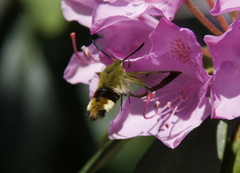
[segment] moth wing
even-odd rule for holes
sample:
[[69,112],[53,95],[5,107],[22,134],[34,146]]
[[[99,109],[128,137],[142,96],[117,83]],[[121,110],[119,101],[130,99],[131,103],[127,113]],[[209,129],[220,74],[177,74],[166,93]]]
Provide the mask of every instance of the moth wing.
[[177,77],[177,76],[181,74],[183,72],[175,71],[141,71],[137,72],[126,72],[125,78],[124,79],[128,84],[130,88],[130,92],[125,95],[136,97],[143,97],[145,96],[150,92],[148,91],[152,92],[164,87]]

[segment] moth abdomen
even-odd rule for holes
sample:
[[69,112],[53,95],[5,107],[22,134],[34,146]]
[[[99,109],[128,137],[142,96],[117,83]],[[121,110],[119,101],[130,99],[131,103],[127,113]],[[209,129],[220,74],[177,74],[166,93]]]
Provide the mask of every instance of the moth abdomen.
[[87,117],[91,120],[95,120],[99,118],[100,117],[104,117],[106,112],[107,112],[112,109],[117,101],[120,97],[120,95],[112,90],[112,89],[107,87],[103,87],[98,89],[97,90],[94,95],[94,96],[87,106]]

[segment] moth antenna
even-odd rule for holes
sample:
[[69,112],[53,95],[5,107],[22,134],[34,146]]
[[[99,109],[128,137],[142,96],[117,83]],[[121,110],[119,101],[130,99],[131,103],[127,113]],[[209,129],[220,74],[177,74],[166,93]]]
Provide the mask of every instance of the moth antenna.
[[109,58],[114,61],[114,59],[109,55],[100,47],[99,46],[93,39],[92,42],[97,49]]
[[127,56],[122,60],[121,59],[122,62],[134,54],[144,46],[145,42],[143,42],[140,46]]

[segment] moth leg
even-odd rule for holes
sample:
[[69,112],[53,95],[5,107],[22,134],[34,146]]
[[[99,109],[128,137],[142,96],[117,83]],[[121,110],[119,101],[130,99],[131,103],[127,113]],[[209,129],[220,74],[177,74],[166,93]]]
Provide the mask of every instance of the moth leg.
[[123,95],[120,96],[120,102],[121,110],[122,112],[122,107],[123,99]]
[[128,98],[130,104],[131,102],[130,96],[129,95]]

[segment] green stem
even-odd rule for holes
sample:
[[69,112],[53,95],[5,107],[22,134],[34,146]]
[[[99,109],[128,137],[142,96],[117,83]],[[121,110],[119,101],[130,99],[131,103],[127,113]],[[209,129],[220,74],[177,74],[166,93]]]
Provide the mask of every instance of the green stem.
[[119,152],[122,147],[130,141],[130,139],[126,139],[128,140],[109,140],[93,155],[85,165],[79,172],[80,173],[86,173],[95,172],[97,171],[104,165],[114,156]]

